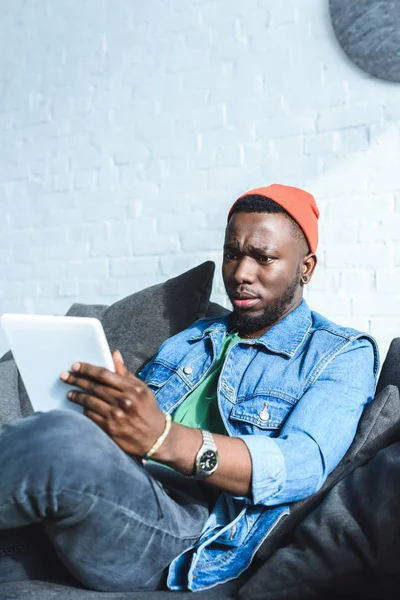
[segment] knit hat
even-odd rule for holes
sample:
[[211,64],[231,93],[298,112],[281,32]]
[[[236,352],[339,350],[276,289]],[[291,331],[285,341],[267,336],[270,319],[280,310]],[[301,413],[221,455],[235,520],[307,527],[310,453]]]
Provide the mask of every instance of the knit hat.
[[319,211],[314,198],[310,193],[298,188],[279,184],[272,184],[272,185],[251,190],[242,195],[233,205],[230,210],[228,216],[228,223],[232,215],[236,202],[242,198],[249,195],[261,195],[274,201],[287,211],[287,212],[298,224],[302,230],[308,242],[309,248],[312,253],[316,251],[318,243],[318,225]]

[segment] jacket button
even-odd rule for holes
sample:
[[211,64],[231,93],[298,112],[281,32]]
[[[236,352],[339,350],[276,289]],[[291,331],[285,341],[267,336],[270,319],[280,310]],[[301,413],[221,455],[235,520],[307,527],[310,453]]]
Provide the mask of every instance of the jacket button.
[[265,402],[264,407],[261,411],[260,410],[259,416],[262,421],[268,421],[270,417],[270,415],[268,411],[268,402]]
[[189,375],[193,372],[193,368],[189,365],[188,365],[183,368],[183,372],[187,375]]

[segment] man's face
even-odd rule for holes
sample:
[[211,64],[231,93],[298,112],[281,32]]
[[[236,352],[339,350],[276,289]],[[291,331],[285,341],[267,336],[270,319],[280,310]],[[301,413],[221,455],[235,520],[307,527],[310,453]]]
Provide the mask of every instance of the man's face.
[[235,325],[241,334],[262,334],[301,303],[302,294],[301,277],[306,272],[310,275],[305,266],[304,257],[308,253],[304,239],[294,237],[291,222],[283,213],[238,213],[234,214],[229,222],[225,236],[223,266],[222,271],[225,288],[234,309]]

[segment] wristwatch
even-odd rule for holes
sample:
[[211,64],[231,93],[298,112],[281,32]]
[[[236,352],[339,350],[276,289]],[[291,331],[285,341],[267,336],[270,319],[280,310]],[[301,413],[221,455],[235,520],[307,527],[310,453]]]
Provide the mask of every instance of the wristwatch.
[[201,430],[203,438],[203,442],[201,447],[197,454],[195,462],[195,477],[203,480],[215,472],[218,466],[218,451],[212,435],[209,431]]

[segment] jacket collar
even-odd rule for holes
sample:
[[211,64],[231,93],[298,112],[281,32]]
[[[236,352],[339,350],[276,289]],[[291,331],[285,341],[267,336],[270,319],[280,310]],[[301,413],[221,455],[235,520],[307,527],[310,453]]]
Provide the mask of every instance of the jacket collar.
[[312,323],[311,312],[304,298],[299,306],[288,314],[285,318],[280,321],[261,337],[258,342],[273,352],[283,354],[291,358],[303,342],[305,337],[311,328]]
[[[262,345],[274,353],[281,354],[290,357],[294,356],[297,350],[302,343],[312,324],[311,312],[304,298],[299,306],[292,311],[282,320],[275,325],[261,337],[257,340],[257,344]],[[229,326],[229,314],[215,321],[215,319],[203,332],[193,335],[191,339],[200,339],[207,335],[210,335],[227,331]]]

